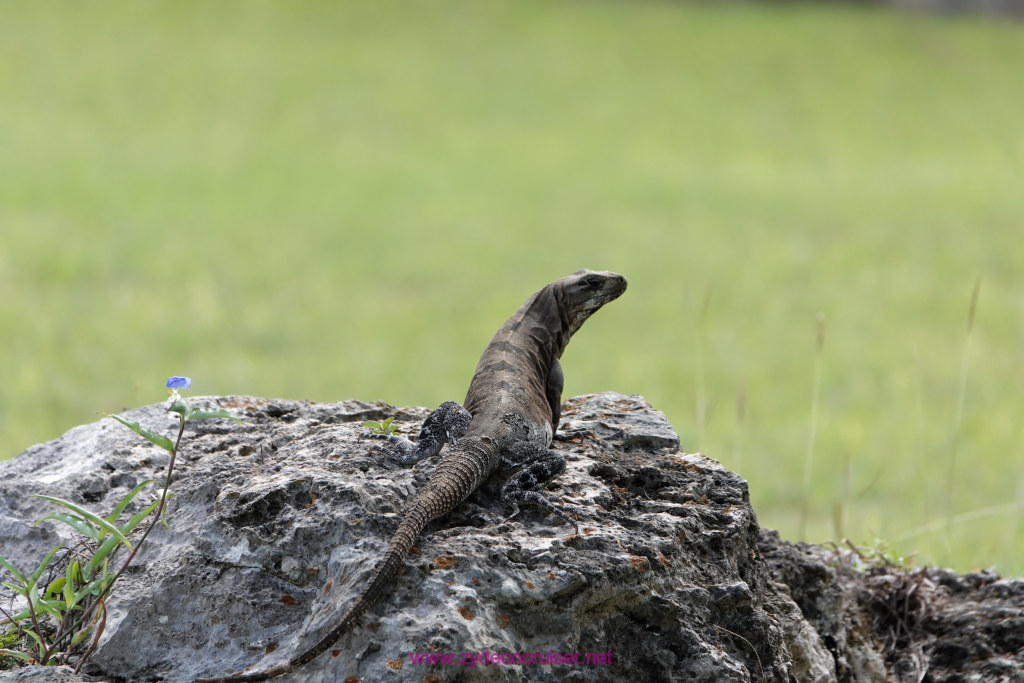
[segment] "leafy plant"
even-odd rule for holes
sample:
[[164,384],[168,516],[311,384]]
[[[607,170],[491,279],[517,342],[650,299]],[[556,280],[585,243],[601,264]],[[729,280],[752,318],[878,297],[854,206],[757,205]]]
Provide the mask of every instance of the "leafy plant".
[[[106,604],[114,585],[130,564],[158,521],[164,518],[172,473],[186,423],[192,419],[236,418],[223,409],[190,409],[178,392],[191,386],[191,378],[171,376],[166,383],[169,390],[167,410],[179,414],[179,429],[174,441],[135,422],[116,415],[105,413],[152,443],[168,451],[170,456],[163,487],[156,500],[134,513],[123,523],[117,523],[132,501],[144,488],[157,482],[151,479],[140,483],[121,499],[107,516],[100,516],[70,501],[44,495],[35,496],[64,508],[41,517],[35,524],[50,520],[61,522],[86,537],[82,544],[56,558],[64,546],[59,545],[48,554],[31,574],[25,573],[1,555],[0,563],[14,581],[2,584],[19,596],[17,611],[8,612],[0,608],[0,669],[20,664],[50,665],[67,663],[77,656],[76,672],[93,652],[105,625]],[[127,552],[116,572],[110,569],[112,558],[122,546]],[[148,518],[149,523],[134,546],[128,537]],[[82,645],[91,633],[92,641],[82,653]]]
[[400,433],[400,428],[392,424],[394,419],[390,417],[382,421],[367,421],[362,424],[362,426],[370,428],[374,433],[384,435],[392,435]]
[[[844,539],[843,545],[847,551],[845,559],[851,563],[854,568],[861,570],[883,567],[903,571],[910,570],[914,565],[914,555],[905,556],[900,554],[891,547],[887,541],[875,538],[872,542],[860,545]],[[843,549],[840,545],[832,542],[825,542],[823,546],[830,546],[835,550],[838,561]]]

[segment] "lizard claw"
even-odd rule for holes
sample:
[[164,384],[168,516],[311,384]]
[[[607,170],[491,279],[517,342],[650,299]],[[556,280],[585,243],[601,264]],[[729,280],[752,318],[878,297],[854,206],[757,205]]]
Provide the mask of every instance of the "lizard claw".
[[557,507],[550,508],[553,512],[567,521],[573,526],[575,535],[579,535],[578,522],[579,515],[577,510],[575,508],[567,506],[562,506],[561,508]]
[[380,445],[372,445],[369,449],[370,454],[380,455],[386,458],[391,459],[395,459],[396,455],[393,451]]

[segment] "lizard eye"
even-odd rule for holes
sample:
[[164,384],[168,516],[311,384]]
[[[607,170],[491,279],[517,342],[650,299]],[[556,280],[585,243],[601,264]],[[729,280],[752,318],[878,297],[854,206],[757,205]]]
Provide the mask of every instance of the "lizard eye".
[[604,279],[597,275],[589,275],[580,282],[582,287],[587,290],[598,290],[601,286]]

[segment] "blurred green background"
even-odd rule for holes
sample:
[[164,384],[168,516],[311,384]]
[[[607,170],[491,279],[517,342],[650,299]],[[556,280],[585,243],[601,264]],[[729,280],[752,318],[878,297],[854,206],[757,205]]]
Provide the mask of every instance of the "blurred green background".
[[[167,375],[192,375],[194,394],[248,394],[332,401],[353,398],[430,406],[463,396],[480,351],[505,318],[535,289],[580,267],[617,270],[631,280],[627,294],[593,318],[564,355],[568,395],[606,390],[642,394],[672,419],[686,450],[705,452],[748,477],[759,520],[793,539],[887,539],[896,552],[966,570],[986,566],[1024,575],[1022,412],[1024,405],[1024,26],[969,18],[926,17],[852,6],[500,1],[424,3],[132,2],[0,4],[0,458],[108,412],[162,400]],[[816,433],[809,449],[815,373],[821,371]],[[971,292],[981,281],[973,333],[967,334]],[[817,352],[818,313],[824,314],[824,348]]]

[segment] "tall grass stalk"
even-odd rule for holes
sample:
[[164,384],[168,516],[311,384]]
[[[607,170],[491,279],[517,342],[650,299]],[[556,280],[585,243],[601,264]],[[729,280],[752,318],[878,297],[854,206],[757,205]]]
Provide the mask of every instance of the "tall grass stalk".
[[974,321],[981,282],[980,278],[975,282],[970,301],[967,330],[962,358],[959,390],[957,400],[957,408],[951,447],[947,480],[946,497],[946,518],[952,525],[956,467],[959,445],[961,438],[969,372],[971,342],[973,337]]
[[964,512],[941,519],[935,520],[911,529],[892,538],[892,543],[899,543],[920,536],[948,529],[955,525],[967,523],[983,518],[1001,515],[1008,515],[1016,518],[1019,508],[1019,502],[1010,502]]
[[697,435],[696,450],[701,451],[705,445],[704,441],[706,422],[707,405],[704,354],[705,320],[711,297],[711,289],[709,285],[705,290],[700,307],[696,312],[695,329],[695,372],[696,412],[696,429]]
[[810,421],[808,438],[804,464],[802,495],[802,502],[799,526],[799,539],[806,540],[806,530],[810,504],[811,486],[818,417],[818,409],[822,376],[823,354],[825,338],[825,317],[823,312],[819,312],[817,316],[817,338],[812,390]]
[[1015,539],[1018,537],[1021,517],[1024,517],[1024,476],[1018,479],[1016,502],[1017,508],[1017,514],[1013,515],[1012,520],[1011,539]]
[[833,509],[833,528],[835,538],[840,539],[846,538],[847,520],[851,503],[852,489],[852,459],[849,452],[845,450],[840,486],[840,497],[835,503]]
[[[919,348],[916,343],[913,348],[916,386],[917,448],[917,470],[920,480],[927,481],[924,475],[929,469],[926,440],[924,402],[924,381]],[[928,519],[930,515],[931,498],[932,492],[928,490],[923,497],[922,519]]]
[[735,471],[742,475],[743,465],[743,446],[745,425],[746,405],[746,382],[740,384],[737,394],[736,407],[736,435],[733,448],[733,463]]

